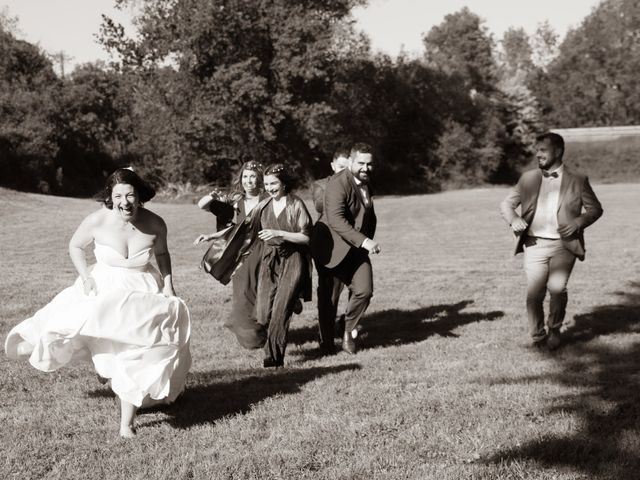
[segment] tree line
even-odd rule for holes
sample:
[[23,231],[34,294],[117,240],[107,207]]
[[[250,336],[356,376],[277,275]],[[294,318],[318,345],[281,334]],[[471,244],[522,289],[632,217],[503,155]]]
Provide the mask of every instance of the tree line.
[[637,123],[640,115],[635,63],[640,62],[640,6],[633,0],[605,0],[561,41],[548,24],[542,24],[531,37],[522,29],[509,29],[498,42],[489,34],[481,18],[466,8],[451,14],[423,36],[424,50],[420,56],[373,54],[367,36],[356,30],[349,12],[363,0],[115,0],[122,9],[135,3],[137,35],[129,38],[119,24],[104,16],[98,38],[117,60],[108,65],[86,63],[66,76],[56,75],[52,58],[38,47],[15,37],[15,23],[0,15],[0,184],[12,188],[78,196],[94,194],[109,172],[121,165],[134,165],[154,183],[227,184],[244,160],[286,163],[302,182],[328,174],[328,160],[336,148],[359,140],[373,144],[377,156],[376,189],[378,193],[429,192],[451,187],[512,182],[529,159],[535,134],[549,127],[570,127]]

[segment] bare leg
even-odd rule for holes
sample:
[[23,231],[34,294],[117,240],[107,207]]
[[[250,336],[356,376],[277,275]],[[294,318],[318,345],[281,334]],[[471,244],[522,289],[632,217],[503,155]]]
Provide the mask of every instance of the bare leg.
[[133,438],[136,433],[134,427],[134,421],[137,409],[138,408],[134,405],[121,399],[120,398],[121,415],[120,432],[120,436],[124,438]]

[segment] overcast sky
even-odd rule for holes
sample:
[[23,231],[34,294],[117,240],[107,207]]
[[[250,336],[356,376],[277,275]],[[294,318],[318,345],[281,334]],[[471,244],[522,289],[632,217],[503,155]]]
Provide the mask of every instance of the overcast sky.
[[[421,38],[431,27],[440,23],[446,14],[455,12],[465,6],[485,20],[485,24],[497,40],[511,26],[524,28],[531,34],[540,22],[547,20],[562,37],[569,28],[578,26],[584,17],[590,13],[600,0],[446,0],[369,0],[369,6],[353,11],[358,26],[369,35],[374,49],[395,55],[403,48],[407,53],[422,52]],[[19,17],[18,25],[24,39],[39,44],[50,53],[63,51],[72,58],[71,65],[100,59],[108,61],[108,57],[95,40],[94,35],[98,32],[102,12],[128,25],[130,12],[114,11],[114,0],[0,0],[0,7],[8,7],[9,15]]]

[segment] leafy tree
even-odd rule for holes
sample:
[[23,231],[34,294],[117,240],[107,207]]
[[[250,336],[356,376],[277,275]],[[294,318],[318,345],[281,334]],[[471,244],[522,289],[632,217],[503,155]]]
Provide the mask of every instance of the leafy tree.
[[538,25],[531,41],[532,55],[532,60],[535,65],[545,71],[550,63],[558,56],[558,35],[548,21],[546,20]]
[[541,68],[535,65],[533,58],[534,54],[530,38],[522,28],[518,29],[512,29],[506,31],[500,43],[502,48],[500,57],[499,76],[499,88],[506,98],[507,118],[507,130],[511,132],[511,138],[518,139],[520,145],[516,142],[511,142],[507,148],[511,151],[506,155],[510,160],[511,169],[515,175],[518,165],[526,162],[526,157],[532,153],[532,147],[536,136],[542,129],[539,104],[530,87],[530,81],[542,72]]
[[50,191],[51,181],[54,175],[53,159],[57,152],[57,145],[55,139],[55,126],[50,119],[56,108],[52,100],[59,85],[50,62],[38,47],[17,39],[0,24],[0,183],[5,186],[34,190]]
[[[359,2],[352,0],[216,0],[149,0],[142,3],[137,22],[141,34],[136,40],[126,38],[119,26],[106,18],[102,30],[102,43],[121,55],[120,69],[138,74],[154,85],[164,84],[166,89],[181,94],[181,102],[165,99],[164,107],[170,109],[182,158],[175,158],[179,167],[169,172],[172,180],[214,181],[228,177],[244,158],[251,157],[265,162],[284,161],[303,176],[308,159],[327,154],[322,148],[328,136],[335,132],[334,110],[327,101],[338,66],[337,58],[342,47],[335,43],[352,6]],[[167,60],[176,66],[171,88],[156,78]],[[166,159],[157,158],[158,163],[166,163]]]
[[511,28],[504,33],[500,42],[502,49],[500,57],[501,63],[501,77],[511,77],[517,75],[520,70],[525,73],[529,72],[534,69],[533,56],[533,50],[531,46],[529,37],[522,27],[517,29]]
[[447,15],[441,24],[433,27],[423,38],[425,49],[425,57],[427,64],[448,74],[458,74],[464,79],[466,88],[480,92],[491,91],[495,84],[495,62],[493,56],[494,43],[491,37],[479,16],[471,12],[469,8],[465,7],[458,12]]
[[433,191],[441,189],[446,182],[445,170],[437,153],[441,135],[452,118],[461,123],[472,123],[478,112],[466,89],[464,81],[459,75],[450,75],[433,69],[418,59],[410,59],[401,56],[394,60],[384,54],[371,58],[363,57],[357,61],[345,64],[335,88],[333,105],[338,112],[336,119],[340,129],[339,140],[365,140],[373,144],[380,159],[376,165],[377,191],[381,193]]
[[97,191],[105,177],[125,154],[125,145],[131,142],[127,95],[121,85],[121,76],[98,65],[86,65],[79,68],[68,79],[60,79],[55,74],[49,57],[36,46],[16,38],[10,33],[0,29],[0,180],[4,186],[51,193],[90,195]]
[[2,6],[4,7],[0,7],[0,30],[1,30],[14,36],[17,37],[19,32],[18,23],[18,19],[16,16],[12,16],[7,6]]
[[[456,104],[450,107],[444,120],[445,129],[439,139],[436,157],[440,159],[441,165],[436,170],[445,184],[454,184],[511,181],[527,152],[514,117],[517,111],[510,103],[511,98],[499,89],[499,73],[494,56],[494,44],[480,18],[465,7],[456,13],[447,15],[442,23],[432,28],[424,38],[426,63],[430,66],[450,76],[451,88],[458,88],[459,93],[456,97]],[[525,55],[511,48],[509,60],[517,67]],[[523,42],[520,38],[519,46],[522,51]]]
[[64,80],[56,100],[57,110],[54,116],[58,146],[58,152],[55,158],[56,176],[59,190],[72,195],[90,195],[99,190],[105,178],[116,166],[124,155],[126,149],[125,145],[131,142],[131,124],[129,120],[127,94],[123,89],[121,76],[99,64],[86,64],[75,69],[69,79]]
[[601,3],[576,29],[569,32],[559,48],[559,55],[548,67],[547,73],[536,85],[535,93],[544,105],[545,120],[551,125],[558,127],[569,127],[634,124],[640,122],[640,80],[637,74],[640,64],[640,4],[634,0],[608,0]]

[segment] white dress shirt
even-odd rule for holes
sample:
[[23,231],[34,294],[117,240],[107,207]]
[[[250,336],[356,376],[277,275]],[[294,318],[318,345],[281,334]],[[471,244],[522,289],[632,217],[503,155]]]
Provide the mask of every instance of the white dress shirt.
[[[558,232],[557,212],[558,208],[560,189],[563,171],[563,165],[562,165],[552,172],[548,172],[550,176],[543,175],[538,197],[536,211],[529,229],[529,235],[542,238],[555,239],[559,239],[562,237]],[[557,174],[557,177],[550,175]]]
[[368,207],[370,203],[370,200],[367,187],[364,183],[354,176],[354,180],[356,184],[358,187],[363,199],[365,207]]
[[[357,178],[354,175],[354,180],[363,198],[365,208],[366,207],[368,207],[370,203],[370,199],[368,194],[368,190],[365,184]],[[370,239],[366,238],[362,242],[361,246],[363,249],[367,241],[371,241]]]

